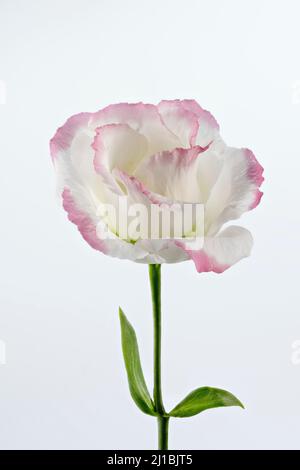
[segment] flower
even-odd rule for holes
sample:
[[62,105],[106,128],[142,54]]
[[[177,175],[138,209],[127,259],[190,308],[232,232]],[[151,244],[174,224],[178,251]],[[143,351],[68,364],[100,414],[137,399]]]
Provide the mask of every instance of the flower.
[[[250,254],[253,242],[251,233],[243,227],[233,225],[223,228],[224,224],[239,217],[245,212],[257,206],[263,193],[258,189],[263,181],[263,169],[250,150],[228,147],[220,137],[218,124],[212,115],[193,100],[161,101],[158,105],[138,103],[123,103],[111,105],[95,113],[81,113],[71,117],[56,133],[50,143],[51,154],[58,176],[59,187],[69,219],[76,224],[84,239],[95,249],[108,255],[143,263],[171,263],[193,259],[198,272],[212,271],[220,273]],[[186,203],[203,205],[204,210],[201,231],[203,235],[203,242],[200,248],[195,247],[184,230],[181,237],[133,238],[120,236],[120,231],[114,218],[108,214],[104,217],[99,208],[108,204],[120,213],[118,205],[122,197],[130,207],[135,204],[161,208],[167,212],[175,202],[181,206]],[[193,233],[200,228],[192,226],[188,230]]]

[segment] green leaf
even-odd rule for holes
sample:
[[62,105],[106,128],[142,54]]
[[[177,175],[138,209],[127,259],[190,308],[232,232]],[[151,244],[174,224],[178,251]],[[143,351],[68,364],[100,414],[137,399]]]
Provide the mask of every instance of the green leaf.
[[156,414],[153,402],[150,396],[144,377],[141,365],[137,340],[135,332],[132,326],[127,319],[120,307],[119,309],[119,313],[121,328],[121,334],[123,355],[126,368],[130,392],[132,397],[136,404],[144,413],[155,416]]
[[182,400],[168,415],[174,417],[190,417],[195,415],[205,410],[212,408],[231,406],[239,406],[244,408],[243,404],[231,393],[221,389],[209,387],[202,387],[193,391]]

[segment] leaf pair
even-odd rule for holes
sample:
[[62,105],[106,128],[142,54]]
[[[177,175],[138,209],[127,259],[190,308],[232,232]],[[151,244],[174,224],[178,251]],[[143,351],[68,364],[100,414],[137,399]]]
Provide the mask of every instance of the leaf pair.
[[[144,377],[141,365],[137,340],[135,332],[120,307],[119,312],[121,327],[122,347],[123,353],[130,391],[132,397],[138,407],[145,413],[154,416],[158,415],[148,390]],[[189,394],[174,408],[166,415],[170,417],[191,417],[207,409],[220,407],[233,406],[239,406],[244,408],[243,404],[231,393],[221,389],[209,387],[202,387],[193,391]]]

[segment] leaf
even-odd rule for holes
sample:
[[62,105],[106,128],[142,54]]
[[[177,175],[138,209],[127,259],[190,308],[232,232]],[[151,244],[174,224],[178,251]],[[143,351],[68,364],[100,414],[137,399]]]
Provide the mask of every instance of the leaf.
[[137,340],[134,329],[127,319],[120,307],[119,309],[119,313],[121,328],[121,334],[123,355],[127,374],[130,392],[133,399],[138,407],[145,413],[151,415],[156,416],[154,405],[149,393],[144,377],[141,365]]
[[193,391],[182,400],[168,415],[174,417],[190,417],[195,415],[205,410],[212,408],[231,406],[239,406],[244,408],[243,404],[231,393],[221,389],[209,387],[202,387]]

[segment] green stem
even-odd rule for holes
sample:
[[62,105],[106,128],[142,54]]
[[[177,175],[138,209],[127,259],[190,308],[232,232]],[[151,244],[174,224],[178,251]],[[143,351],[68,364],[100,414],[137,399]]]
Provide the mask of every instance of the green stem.
[[167,450],[168,448],[168,437],[169,419],[168,417],[164,417],[160,416],[157,418],[158,424],[158,449],[161,450]]
[[154,389],[153,394],[154,404],[159,417],[157,418],[158,424],[158,450],[168,450],[168,428],[169,418],[165,416],[165,411],[162,397],[161,374],[161,264],[149,264],[149,273],[152,297],[154,332]]

